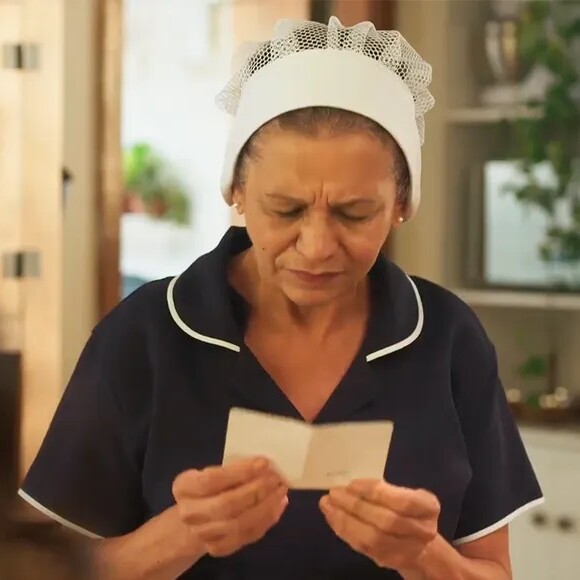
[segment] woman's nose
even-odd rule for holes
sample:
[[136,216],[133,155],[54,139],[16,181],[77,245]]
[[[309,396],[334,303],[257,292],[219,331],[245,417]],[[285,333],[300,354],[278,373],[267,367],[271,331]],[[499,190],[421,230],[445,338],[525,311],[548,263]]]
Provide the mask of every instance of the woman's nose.
[[297,249],[305,258],[312,262],[321,262],[326,260],[334,254],[338,245],[337,239],[331,223],[326,216],[311,216],[302,223],[297,243]]

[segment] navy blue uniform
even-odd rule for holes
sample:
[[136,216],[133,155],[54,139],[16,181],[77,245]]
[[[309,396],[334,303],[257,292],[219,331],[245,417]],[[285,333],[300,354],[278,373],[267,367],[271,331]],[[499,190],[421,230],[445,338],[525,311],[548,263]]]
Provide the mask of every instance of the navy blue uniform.
[[[127,298],[96,327],[83,352],[40,451],[22,486],[21,496],[62,522],[94,536],[109,537],[129,533],[173,504],[172,481],[182,471],[221,463],[229,410],[233,405],[298,418],[299,414],[243,342],[249,307],[228,283],[227,268],[232,257],[251,245],[244,228],[232,228],[215,250],[202,257],[179,277],[149,283]],[[317,418],[317,423],[390,419],[395,426],[384,479],[396,485],[431,490],[441,501],[440,534],[456,545],[481,537],[501,527],[519,512],[540,502],[542,495],[523,446],[500,383],[494,349],[473,312],[450,292],[422,279],[409,277],[381,256],[371,271],[371,317],[362,349]],[[192,580],[279,579],[398,579],[396,572],[378,569],[373,562],[349,549],[328,527],[318,507],[319,491],[290,491],[290,503],[280,522],[259,542],[225,559],[205,557],[182,577]]]

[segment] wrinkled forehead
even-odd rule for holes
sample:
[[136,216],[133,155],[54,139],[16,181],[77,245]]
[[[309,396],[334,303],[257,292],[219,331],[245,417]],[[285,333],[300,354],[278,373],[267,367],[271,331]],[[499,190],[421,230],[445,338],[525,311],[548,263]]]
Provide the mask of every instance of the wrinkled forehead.
[[378,197],[391,193],[394,188],[395,177],[392,151],[374,136],[361,132],[331,135],[308,136],[293,131],[267,131],[261,138],[257,155],[248,161],[245,180],[247,193],[266,194],[275,193],[309,197],[320,195],[337,197],[360,196]]

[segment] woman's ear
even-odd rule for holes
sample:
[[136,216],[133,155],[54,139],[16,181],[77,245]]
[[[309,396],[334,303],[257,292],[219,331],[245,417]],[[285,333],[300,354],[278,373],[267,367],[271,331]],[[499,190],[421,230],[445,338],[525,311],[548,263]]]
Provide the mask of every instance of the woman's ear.
[[244,196],[242,192],[239,187],[235,187],[233,191],[232,198],[233,205],[238,215],[243,215],[244,211]]
[[392,221],[392,227],[396,228],[403,224],[405,220],[404,214],[405,214],[404,208],[399,205],[396,205],[393,212]]

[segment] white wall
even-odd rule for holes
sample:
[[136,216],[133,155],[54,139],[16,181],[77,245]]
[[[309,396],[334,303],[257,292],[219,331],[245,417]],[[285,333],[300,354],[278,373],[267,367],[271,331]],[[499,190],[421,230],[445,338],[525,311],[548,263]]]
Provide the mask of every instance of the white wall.
[[[214,246],[230,223],[230,213],[219,192],[219,179],[227,129],[227,116],[216,107],[213,98],[228,78],[230,47],[220,39],[231,38],[231,10],[225,5],[211,9],[209,0],[125,0],[125,46],[122,106],[122,138],[124,147],[140,141],[147,141],[172,165],[192,196],[192,223],[186,230],[166,227],[151,228],[146,220],[125,220],[121,241],[121,266],[124,273],[151,278],[174,274],[188,266],[191,261]],[[213,28],[219,38],[215,39],[217,56],[209,56]],[[154,258],[151,253],[151,247],[158,248]]]

